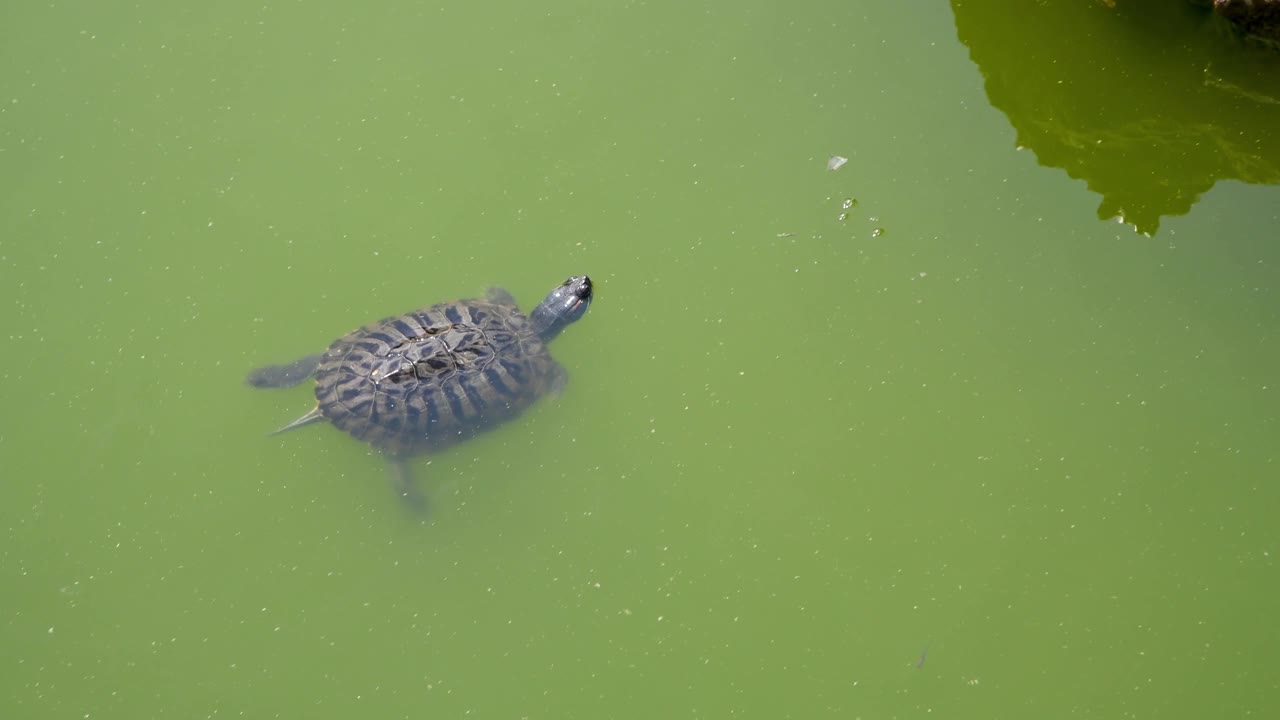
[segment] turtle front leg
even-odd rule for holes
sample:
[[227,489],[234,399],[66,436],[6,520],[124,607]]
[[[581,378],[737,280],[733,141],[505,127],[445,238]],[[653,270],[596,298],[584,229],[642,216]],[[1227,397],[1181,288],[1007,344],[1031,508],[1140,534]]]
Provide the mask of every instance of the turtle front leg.
[[517,306],[517,302],[510,292],[503,288],[499,287],[490,287],[486,289],[485,297],[488,301],[495,304],[512,306],[513,308]]

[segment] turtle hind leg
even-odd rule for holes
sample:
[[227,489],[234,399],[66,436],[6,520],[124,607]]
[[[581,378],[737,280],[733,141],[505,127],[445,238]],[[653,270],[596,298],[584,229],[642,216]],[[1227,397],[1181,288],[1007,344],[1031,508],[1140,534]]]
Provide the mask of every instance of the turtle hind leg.
[[389,460],[389,466],[393,488],[399,498],[415,515],[424,516],[428,513],[428,504],[425,496],[417,486],[414,480],[406,458],[398,455],[390,455]]
[[246,377],[245,382],[251,386],[261,388],[283,388],[295,386],[314,375],[323,357],[323,354],[315,354],[300,359],[292,363],[281,365],[269,365],[252,370]]

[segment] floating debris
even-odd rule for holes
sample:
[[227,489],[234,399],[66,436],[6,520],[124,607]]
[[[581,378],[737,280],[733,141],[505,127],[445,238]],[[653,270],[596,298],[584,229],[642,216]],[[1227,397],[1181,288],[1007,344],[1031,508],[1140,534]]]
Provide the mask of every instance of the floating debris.
[[877,227],[872,231],[871,236],[875,238],[881,237],[885,232],[883,228]]
[[838,217],[838,220],[842,222],[846,220],[848,217],[848,213],[841,212]]
[[841,207],[846,210],[855,207],[858,203],[857,199],[851,198],[846,198],[842,203]]
[[827,169],[830,171],[835,171],[839,169],[848,162],[848,158],[836,155],[830,157],[827,164]]
[[775,234],[777,238],[788,238],[793,237],[797,234],[793,232],[783,232]]

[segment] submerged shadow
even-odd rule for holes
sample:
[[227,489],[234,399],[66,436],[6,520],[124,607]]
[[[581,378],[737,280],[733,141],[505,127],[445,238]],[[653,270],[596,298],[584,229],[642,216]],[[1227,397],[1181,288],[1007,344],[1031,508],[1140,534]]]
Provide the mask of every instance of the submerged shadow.
[[1224,178],[1259,184],[1280,184],[1280,57],[1280,51],[1240,38],[1224,20],[1195,3],[1164,0],[1043,0],[1011,7],[1005,0],[952,0],[958,35],[983,75],[989,101],[1006,115],[1017,132],[1018,147],[1033,151],[1041,164],[1062,169],[1103,197],[1097,212],[1099,219],[1117,218],[1145,234],[1155,234],[1162,216],[1187,214],[1200,196]]

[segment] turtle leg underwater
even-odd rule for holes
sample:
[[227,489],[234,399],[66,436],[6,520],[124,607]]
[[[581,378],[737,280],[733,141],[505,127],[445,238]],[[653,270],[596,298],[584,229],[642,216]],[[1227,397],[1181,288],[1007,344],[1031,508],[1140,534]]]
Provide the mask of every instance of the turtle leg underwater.
[[399,455],[389,455],[389,467],[394,490],[397,494],[415,514],[425,515],[428,508],[425,496],[418,488],[414,482],[411,470],[406,457]]
[[486,289],[485,298],[492,303],[503,305],[517,306],[517,302],[510,292],[503,288],[499,287],[490,287]]
[[285,388],[297,385],[314,375],[323,357],[323,353],[307,356],[291,363],[282,365],[270,365],[252,370],[247,376],[245,382],[251,386],[261,388]]
[[557,362],[552,361],[552,367],[548,375],[547,389],[546,392],[549,397],[557,397],[561,395],[568,382],[568,373],[566,369]]

